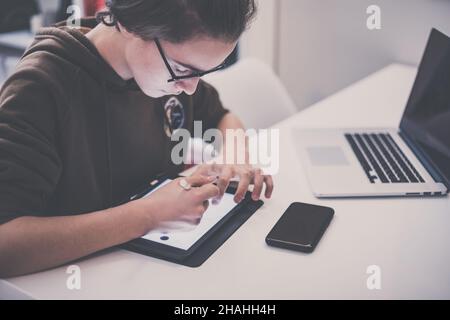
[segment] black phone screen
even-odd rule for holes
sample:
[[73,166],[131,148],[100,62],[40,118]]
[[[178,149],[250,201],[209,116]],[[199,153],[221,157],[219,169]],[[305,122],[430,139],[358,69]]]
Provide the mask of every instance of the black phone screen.
[[332,208],[309,204],[296,202],[291,204],[266,237],[266,243],[272,246],[304,252],[312,252],[315,248],[320,239],[328,226],[334,215],[334,211]]

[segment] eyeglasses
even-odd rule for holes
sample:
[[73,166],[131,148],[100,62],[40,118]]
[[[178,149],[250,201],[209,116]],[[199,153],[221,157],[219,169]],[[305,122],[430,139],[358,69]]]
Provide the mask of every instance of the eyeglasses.
[[[223,63],[216,67],[210,70],[206,71],[194,71],[190,70],[184,71],[181,72],[186,72],[193,71],[187,75],[176,75],[169,63],[169,62],[159,41],[156,37],[154,40],[161,56],[172,78],[167,81],[169,83],[187,79],[195,78],[199,78],[207,74],[221,70],[228,66],[229,64],[228,57]],[[186,67],[181,66],[181,68],[187,69],[186,68]]]

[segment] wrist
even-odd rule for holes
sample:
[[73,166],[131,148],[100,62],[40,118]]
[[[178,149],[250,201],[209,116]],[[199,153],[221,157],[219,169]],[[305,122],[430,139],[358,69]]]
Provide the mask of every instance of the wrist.
[[157,224],[154,213],[153,199],[146,198],[145,200],[141,199],[135,200],[124,204],[128,216],[132,216],[135,223],[135,231],[138,238],[148,233],[150,230],[155,228]]

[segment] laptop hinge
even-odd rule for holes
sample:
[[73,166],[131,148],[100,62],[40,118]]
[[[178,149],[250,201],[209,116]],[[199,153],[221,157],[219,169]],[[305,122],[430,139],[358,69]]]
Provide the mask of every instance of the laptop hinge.
[[446,186],[447,190],[450,190],[450,187],[447,182],[435,167],[422,150],[416,146],[412,140],[408,136],[406,132],[400,131],[398,133],[399,135],[404,141],[415,155],[417,158],[432,177],[433,178],[435,182],[439,182],[444,184]]

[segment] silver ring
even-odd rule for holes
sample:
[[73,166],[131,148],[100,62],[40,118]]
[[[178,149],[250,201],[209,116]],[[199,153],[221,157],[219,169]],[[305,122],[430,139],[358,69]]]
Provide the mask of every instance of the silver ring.
[[190,190],[192,186],[188,183],[186,179],[180,179],[179,182],[180,187],[187,191],[189,191]]

